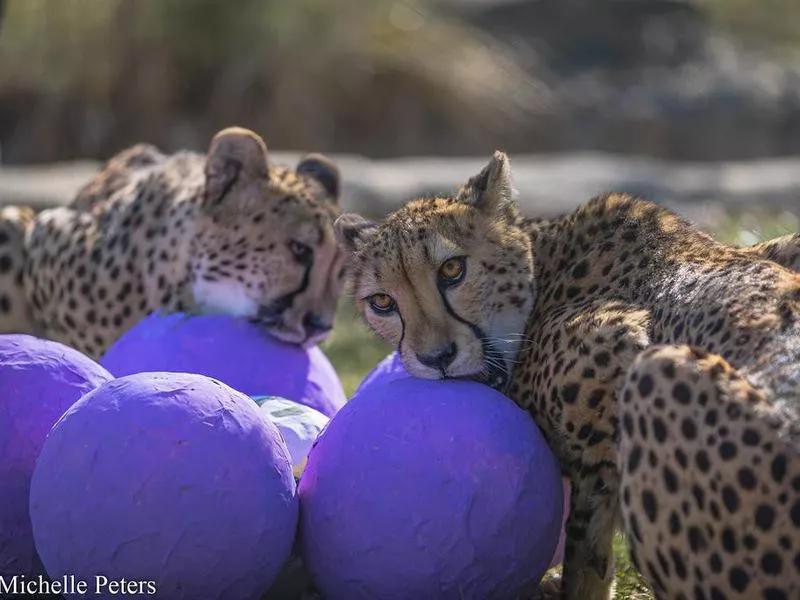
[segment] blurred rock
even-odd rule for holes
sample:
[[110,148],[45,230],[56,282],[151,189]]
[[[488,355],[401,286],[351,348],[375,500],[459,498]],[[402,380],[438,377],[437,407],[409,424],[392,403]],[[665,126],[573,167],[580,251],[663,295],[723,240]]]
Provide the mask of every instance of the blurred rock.
[[[712,226],[727,212],[745,211],[755,208],[800,214],[800,158],[790,158],[710,163],[683,163],[644,158],[627,158],[595,153],[544,156],[511,155],[515,183],[520,193],[519,201],[524,214],[557,217],[596,195],[610,191],[623,191],[642,195],[673,209],[703,226]],[[452,192],[487,163],[490,155],[479,157],[424,157],[378,160],[351,155],[330,155],[341,167],[343,177],[342,209],[379,217],[415,197]],[[0,204],[26,204],[41,208],[68,203],[75,192],[89,177],[97,163],[81,162],[46,166],[0,168]],[[276,163],[295,164],[301,155],[297,153],[272,151]]]
[[615,152],[681,160],[724,160],[800,154],[800,63],[787,58],[783,61],[740,40],[726,38],[697,1],[686,0],[474,0],[465,11],[469,21],[514,48],[517,59],[531,77],[547,87],[550,97],[546,112],[528,128],[509,136],[507,147],[518,152],[587,151]]
[[41,165],[26,167],[0,167],[0,205],[28,205],[37,210],[69,203],[79,188],[86,183],[100,164],[92,161],[83,161],[48,165]]

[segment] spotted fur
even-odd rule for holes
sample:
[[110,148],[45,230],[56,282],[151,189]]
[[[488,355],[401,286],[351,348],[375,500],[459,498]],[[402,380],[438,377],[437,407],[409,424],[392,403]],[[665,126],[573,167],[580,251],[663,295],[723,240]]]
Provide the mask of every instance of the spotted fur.
[[0,332],[12,330],[22,324],[27,324],[31,322],[31,317],[25,296],[23,282],[26,255],[25,246],[25,233],[32,223],[35,217],[34,211],[28,207],[0,206]]
[[[742,249],[721,244],[676,215],[644,199],[618,193],[596,197],[564,217],[550,221],[520,219],[514,206],[508,158],[498,152],[488,166],[452,197],[414,200],[378,224],[348,214],[335,223],[341,243],[352,253],[352,289],[358,309],[376,333],[399,349],[409,372],[424,378],[473,377],[492,383],[530,411],[573,484],[561,597],[571,600],[608,599],[613,581],[612,535],[619,526],[626,533],[633,559],[660,599],[726,600],[739,599],[787,600],[800,597],[800,274],[787,268],[797,266],[798,236],[790,236]],[[461,256],[467,274],[454,286],[441,285],[442,260]],[[375,312],[375,297],[381,307],[393,299],[392,312]],[[425,362],[432,353],[441,359],[434,369]]]
[[292,343],[309,345],[322,341],[330,329],[342,286],[344,257],[332,234],[340,188],[338,169],[323,155],[307,155],[294,169],[270,164],[264,140],[248,129],[228,128],[215,135],[207,154],[182,152],[166,156],[150,145],[139,144],[113,157],[79,192],[71,206],[44,210],[34,218],[27,212],[3,212],[0,229],[0,268],[9,256],[14,278],[0,276],[0,331],[33,332],[71,345],[97,358],[122,333],[151,311],[218,312],[252,318],[277,337]]

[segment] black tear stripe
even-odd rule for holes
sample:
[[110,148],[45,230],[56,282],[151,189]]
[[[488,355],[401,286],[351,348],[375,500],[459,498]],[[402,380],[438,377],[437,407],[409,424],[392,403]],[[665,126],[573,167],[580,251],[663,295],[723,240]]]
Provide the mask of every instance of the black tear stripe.
[[286,310],[291,307],[295,298],[306,290],[310,282],[310,277],[314,262],[312,253],[302,264],[304,268],[303,277],[300,286],[296,289],[278,298],[271,304],[270,313],[277,315],[281,314]]
[[[460,322],[468,326],[480,341],[484,356],[484,360],[488,357],[495,359],[492,363],[488,365],[490,384],[497,389],[504,388],[508,380],[508,374],[505,369],[497,366],[497,362],[504,365],[503,357],[489,344],[486,334],[479,326],[463,318],[453,309],[448,300],[445,293],[446,287],[439,284],[437,288],[448,314]],[[497,385],[492,382],[494,379],[498,380]]]
[[[405,338],[406,326],[398,305],[397,310],[397,314],[401,321],[401,337],[398,343],[397,349],[399,354],[402,356],[402,344]],[[404,256],[402,250],[403,246],[399,239],[397,246],[397,250],[399,262],[406,278],[410,284],[410,279],[405,271],[405,265]],[[411,288],[413,294],[413,285]]]
[[401,322],[401,336],[397,346],[398,353],[402,356],[402,344],[404,340],[405,334],[405,322],[398,308],[397,315]]

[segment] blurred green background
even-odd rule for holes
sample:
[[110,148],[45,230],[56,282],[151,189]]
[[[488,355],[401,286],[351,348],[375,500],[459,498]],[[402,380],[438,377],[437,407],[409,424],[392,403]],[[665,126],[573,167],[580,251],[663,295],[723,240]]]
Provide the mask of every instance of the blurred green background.
[[800,70],[797,59],[800,3],[793,0],[4,0],[0,39],[0,147],[5,165],[90,158],[99,159],[143,138],[167,150],[204,147],[215,130],[236,122],[260,131],[272,148],[361,154],[372,157],[485,154],[490,147],[502,147],[513,154],[591,150],[700,161],[800,154]]
[[[169,152],[184,148],[202,151],[215,131],[235,123],[259,131],[273,150],[295,152],[315,151],[380,159],[487,156],[495,148],[534,158],[585,154],[665,161],[685,165],[724,165],[712,172],[723,200],[705,227],[729,243],[744,244],[798,230],[800,180],[789,176],[800,171],[800,1],[791,0],[0,0],[0,171],[77,160],[103,160],[132,143],[147,141]],[[333,335],[324,346],[350,394],[368,370],[388,352],[343,303]],[[645,585],[633,574],[620,542],[618,598],[650,598]],[[725,203],[727,191],[746,197],[750,188],[758,191],[752,202]],[[726,160],[743,167],[749,177],[729,176]],[[658,169],[645,184],[659,188]],[[710,199],[689,197],[693,207]]]

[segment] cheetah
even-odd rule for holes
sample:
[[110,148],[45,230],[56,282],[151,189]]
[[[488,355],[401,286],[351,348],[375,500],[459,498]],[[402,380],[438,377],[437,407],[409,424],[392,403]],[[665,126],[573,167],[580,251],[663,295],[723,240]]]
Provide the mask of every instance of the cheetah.
[[30,316],[24,296],[23,280],[25,260],[24,238],[27,230],[33,222],[35,217],[35,212],[29,207],[6,206],[0,208],[0,332],[30,321]]
[[616,192],[595,197],[568,214],[548,222],[520,217],[508,157],[497,151],[488,165],[453,195],[412,200],[379,223],[348,213],[334,223],[340,244],[350,255],[348,285],[358,311],[375,334],[397,348],[409,373],[424,378],[469,378],[496,387],[533,415],[572,486],[560,596],[570,600],[602,600],[613,594],[613,534],[622,528],[634,563],[660,599],[800,599],[800,275],[788,267],[796,267],[800,237],[792,235],[744,249],[721,244],[676,214],[642,198]]
[[308,346],[320,343],[328,335],[343,285],[345,256],[336,241],[332,224],[337,216],[341,185],[340,171],[328,157],[309,153],[293,168],[271,164],[265,143],[254,131],[232,126],[215,134],[206,154],[183,151],[167,156],[151,145],[138,144],[112,157],[78,193],[69,206],[43,210],[34,216],[29,209],[5,208],[0,215],[0,332],[23,332],[61,341],[97,359],[120,335],[150,312],[224,313],[253,320],[275,337],[288,343]]

